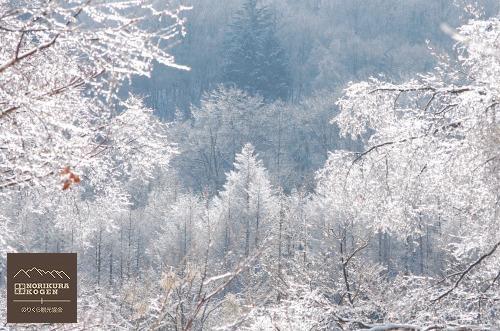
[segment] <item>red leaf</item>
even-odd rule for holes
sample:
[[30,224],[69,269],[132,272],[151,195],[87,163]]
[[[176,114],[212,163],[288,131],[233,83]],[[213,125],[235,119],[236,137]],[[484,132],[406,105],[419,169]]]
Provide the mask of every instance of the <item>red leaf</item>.
[[70,187],[71,184],[71,181],[67,180],[66,180],[63,185],[63,188],[61,189],[66,190]]

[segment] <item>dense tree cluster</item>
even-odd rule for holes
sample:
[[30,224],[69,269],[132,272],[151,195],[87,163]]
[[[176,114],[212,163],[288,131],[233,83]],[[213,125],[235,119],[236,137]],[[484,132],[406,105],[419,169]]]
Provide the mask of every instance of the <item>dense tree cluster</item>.
[[[78,252],[79,268],[79,322],[74,329],[203,330],[390,330],[495,329],[500,327],[500,80],[500,19],[496,16],[472,19],[455,30],[444,24],[442,28],[455,43],[455,54],[435,53],[436,67],[416,66],[427,72],[406,77],[364,77],[374,70],[396,75],[411,71],[375,63],[380,45],[390,45],[374,38],[377,32],[410,22],[406,40],[417,49],[424,47],[415,41],[428,35],[424,27],[454,17],[443,0],[431,3],[437,14],[425,17],[422,1],[408,2],[407,18],[393,2],[294,1],[247,2],[215,7],[204,13],[233,20],[228,57],[261,56],[261,50],[243,49],[241,34],[263,37],[252,48],[267,38],[280,38],[289,54],[292,84],[286,88],[291,98],[280,101],[283,81],[275,83],[276,90],[249,85],[232,74],[248,63],[225,63],[229,83],[209,78],[197,87],[199,101],[178,112],[170,125],[163,122],[134,94],[123,97],[123,83],[137,75],[151,75],[154,60],[183,70],[164,49],[184,35],[183,7],[168,10],[155,1],[41,1],[26,3],[0,0],[0,267],[2,288],[6,251]],[[294,29],[280,30],[274,20],[298,19],[298,12],[318,18],[318,25],[296,24],[292,28],[320,29],[322,18],[344,16],[359,28],[348,30],[345,24],[318,36],[321,46],[307,46],[306,34],[295,33],[296,39],[285,37]],[[317,91],[300,100],[292,98],[323,80],[343,89]],[[253,75],[288,77],[256,65],[244,68]],[[297,65],[298,53],[290,52],[295,41],[303,46],[302,65]],[[253,16],[259,22],[257,33],[242,23]],[[402,22],[380,22],[379,14],[390,7],[386,15]],[[403,61],[404,44],[393,59]],[[375,15],[367,20],[362,4]],[[200,79],[197,63],[191,80]],[[194,31],[189,50],[200,35]],[[322,72],[307,67],[314,62]],[[358,58],[343,61],[356,52]]]
[[[279,0],[257,0],[256,8],[263,8],[272,21],[271,26],[263,29],[273,33],[284,53],[285,63],[290,76],[287,93],[288,100],[297,102],[322,90],[342,87],[346,82],[366,79],[370,75],[382,73],[396,81],[407,78],[416,73],[431,70],[437,62],[435,54],[450,50],[453,42],[439,27],[443,23],[456,27],[464,23],[476,13],[469,0],[435,0],[431,1],[413,0],[377,0],[367,2],[363,0],[305,0],[301,1]],[[156,66],[150,79],[139,79],[134,81],[133,88],[149,96],[146,102],[163,118],[172,120],[177,110],[187,113],[192,103],[198,106],[204,93],[212,91],[220,84],[227,82],[224,73],[229,53],[226,43],[234,38],[244,38],[233,34],[243,29],[254,36],[260,35],[262,39],[269,34],[259,33],[241,24],[234,30],[234,24],[248,16],[244,13],[244,5],[251,3],[246,0],[218,1],[210,0],[190,0],[185,2],[194,8],[186,14],[186,27],[189,32],[183,42],[172,51],[182,63],[191,67],[190,73]],[[266,59],[260,57],[259,63],[253,62],[254,67],[247,67],[246,72],[251,71],[265,78],[281,70],[281,63],[274,66],[270,72],[264,72],[263,68],[279,59]],[[497,13],[499,6],[496,0],[476,0],[488,17]],[[470,13],[463,12],[464,6]],[[274,77],[282,82],[282,77]],[[271,92],[277,87],[271,86]]]

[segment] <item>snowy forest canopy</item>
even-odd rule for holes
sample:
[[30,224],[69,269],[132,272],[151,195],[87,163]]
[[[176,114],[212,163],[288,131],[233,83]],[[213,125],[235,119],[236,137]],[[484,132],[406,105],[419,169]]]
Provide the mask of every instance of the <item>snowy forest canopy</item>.
[[[249,0],[223,1],[87,0],[0,0],[0,316],[5,323],[6,252],[78,252],[79,306],[77,329],[126,330],[494,330],[500,327],[500,4],[494,0],[373,0]],[[67,325],[4,325],[0,329],[67,329]]]

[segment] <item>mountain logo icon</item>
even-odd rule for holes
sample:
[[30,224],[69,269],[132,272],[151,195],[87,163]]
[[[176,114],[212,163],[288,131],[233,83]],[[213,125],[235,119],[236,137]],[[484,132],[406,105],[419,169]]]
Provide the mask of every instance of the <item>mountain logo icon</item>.
[[43,276],[47,276],[47,275],[51,276],[55,279],[72,279],[63,271],[59,270],[55,270],[47,271],[36,267],[32,267],[32,268],[25,270],[26,269],[21,269],[15,274],[13,278],[15,278],[19,276],[25,276],[29,278],[33,278]]

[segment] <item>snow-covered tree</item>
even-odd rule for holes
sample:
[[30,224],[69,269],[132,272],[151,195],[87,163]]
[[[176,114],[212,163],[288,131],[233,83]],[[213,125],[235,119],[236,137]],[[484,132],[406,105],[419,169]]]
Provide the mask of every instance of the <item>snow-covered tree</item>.
[[[485,21],[472,21],[455,32],[448,30],[458,42],[459,61],[455,67],[445,62],[433,72],[401,84],[393,84],[374,78],[366,82],[350,84],[339,101],[340,113],[332,121],[340,127],[342,134],[362,139],[366,148],[360,152],[337,151],[331,154],[324,168],[318,174],[318,195],[322,203],[327,206],[331,216],[349,224],[359,224],[370,233],[382,231],[406,241],[424,235],[424,229],[430,226],[440,230],[440,239],[434,244],[446,257],[440,266],[436,279],[429,282],[438,284],[426,297],[427,302],[441,305],[442,312],[434,316],[430,321],[470,324],[474,322],[462,307],[463,314],[453,315],[453,302],[481,302],[481,306],[490,311],[498,311],[497,296],[494,292],[499,272],[500,246],[498,193],[500,184],[498,144],[499,138],[499,91],[500,50],[498,40],[500,21],[496,18]],[[416,323],[427,323],[425,308],[421,308],[415,318]],[[490,315],[483,321],[493,322]]]
[[188,69],[176,64],[168,49],[184,36],[182,12],[185,8],[169,9],[168,5],[153,1],[0,1],[0,206],[1,228],[8,229],[0,233],[1,256],[0,273],[4,273],[5,253],[19,251],[78,252],[87,272],[93,276],[82,275],[82,288],[86,294],[94,284],[103,284],[105,263],[109,261],[109,283],[113,277],[113,242],[121,220],[134,202],[128,182],[144,187],[152,182],[158,170],[166,166],[176,150],[166,138],[167,125],[159,121],[139,98],[119,92],[122,86],[134,76],[151,74],[153,61],[181,69]]
[[272,221],[276,214],[276,201],[275,194],[268,177],[267,172],[262,163],[257,157],[252,144],[245,144],[241,152],[235,156],[234,169],[227,174],[227,179],[223,189],[215,199],[213,203],[214,212],[221,234],[223,254],[231,253],[236,255],[249,256],[250,252],[262,242],[271,226]]
[[262,97],[249,95],[241,90],[219,86],[215,91],[205,94],[199,107],[191,107],[192,118],[185,121],[179,120],[172,131],[175,138],[178,139],[181,155],[176,159],[175,163],[180,165],[181,176],[188,179],[186,185],[193,187],[200,191],[209,188],[213,194],[224,184],[224,174],[230,170],[235,156],[247,142],[261,141],[265,139],[264,133],[260,129],[264,125],[262,117],[256,116],[260,112],[265,112],[265,106]]
[[[99,155],[110,147],[110,138],[120,130],[119,126],[127,123],[117,118],[117,109],[138,108],[119,97],[117,92],[121,85],[133,75],[149,75],[153,60],[170,66],[179,67],[166,49],[184,34],[182,19],[179,15],[182,8],[170,10],[151,1],[121,1],[99,2],[74,0],[75,1],[26,1],[0,1],[0,75],[2,83],[0,89],[0,146],[0,188],[4,193],[8,188],[58,182],[62,171],[78,181],[84,179],[82,168],[92,165]],[[156,20],[158,28],[152,29],[150,20]],[[122,148],[126,148],[127,141],[122,141]]]
[[[87,198],[96,193],[105,201],[122,201],[114,207],[126,205],[126,193],[119,181],[151,178],[155,167],[167,164],[174,150],[164,138],[166,126],[152,116],[152,111],[142,106],[142,102],[134,97],[123,98],[117,93],[120,86],[133,75],[149,75],[153,60],[178,68],[172,56],[164,50],[183,34],[183,19],[179,16],[182,9],[170,10],[152,2],[136,1],[93,2],[76,0],[63,2],[43,1],[0,1],[0,79],[0,201],[12,199],[13,189],[43,189],[48,197],[57,199],[61,192],[77,186]],[[150,29],[143,23],[152,19],[157,20],[159,29]],[[4,217],[12,211],[1,208]]]

